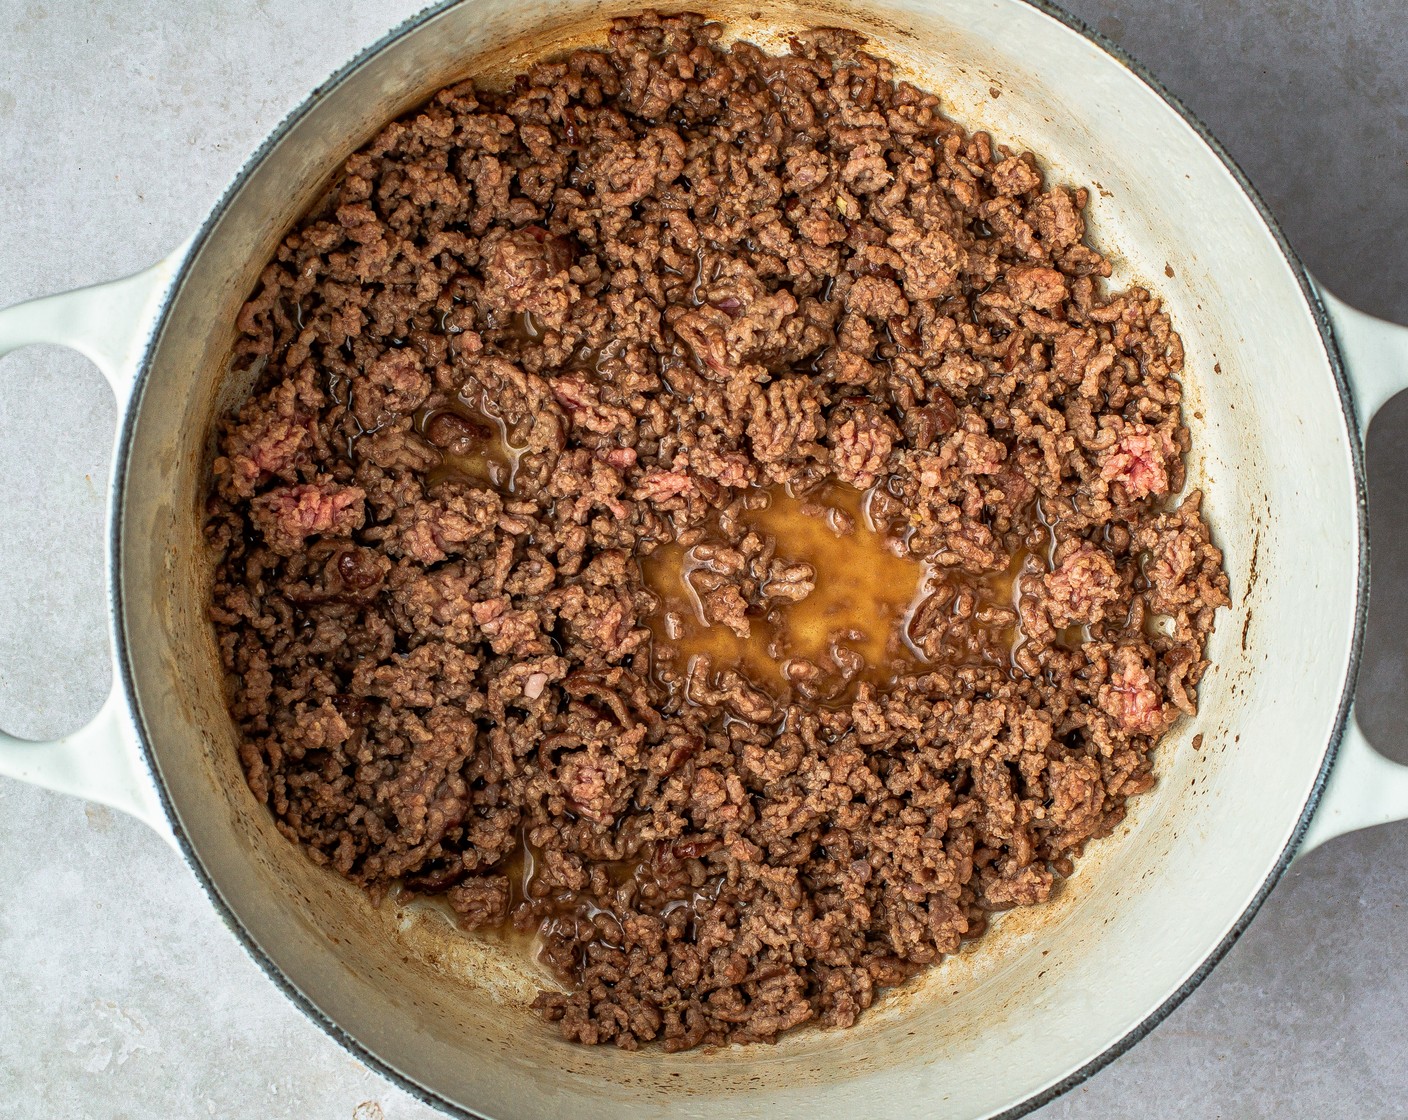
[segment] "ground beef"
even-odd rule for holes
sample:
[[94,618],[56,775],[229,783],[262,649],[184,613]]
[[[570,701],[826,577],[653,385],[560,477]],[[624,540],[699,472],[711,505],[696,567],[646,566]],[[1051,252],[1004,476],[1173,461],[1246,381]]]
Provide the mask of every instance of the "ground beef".
[[[1151,750],[1179,713],[1194,713],[1204,645],[1229,586],[1195,492],[1180,498],[1189,436],[1180,419],[1182,344],[1154,294],[1106,291],[1107,260],[1084,243],[1087,190],[1048,182],[1037,159],[960,128],[847,32],[799,32],[785,58],[720,43],[720,28],[700,18],[644,16],[614,25],[608,47],[538,64],[502,92],[454,85],[353,154],[323,202],[282,241],[240,316],[236,360],[257,377],[254,395],[220,426],[206,529],[217,564],[212,609],[248,781],[291,841],[374,893],[442,894],[465,926],[538,930],[541,959],[557,974],[536,1005],[571,1040],[672,1048],[770,1040],[803,1022],[843,1027],[894,986],[983,932],[993,911],[1047,900],[1089,840],[1108,834],[1152,777]],[[705,623],[743,642],[816,593],[825,576],[742,515],[762,487],[805,498],[838,486],[865,489],[868,522],[930,573],[923,599],[907,617],[908,670],[878,677],[838,638],[829,664],[794,658],[779,689],[739,665],[673,657],[641,560],[688,548]],[[828,513],[840,549],[859,532],[857,507]]]

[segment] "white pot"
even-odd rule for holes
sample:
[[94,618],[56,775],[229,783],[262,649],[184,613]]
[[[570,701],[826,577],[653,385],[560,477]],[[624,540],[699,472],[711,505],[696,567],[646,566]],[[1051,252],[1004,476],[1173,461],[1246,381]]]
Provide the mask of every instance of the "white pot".
[[1244,178],[1202,128],[1135,66],[1058,13],[1018,0],[731,0],[708,7],[742,36],[779,50],[789,29],[818,23],[856,27],[962,121],[1045,156],[1056,179],[1099,187],[1090,214],[1095,242],[1114,253],[1117,285],[1144,278],[1165,297],[1187,346],[1186,418],[1194,433],[1190,483],[1207,489],[1207,513],[1225,553],[1236,605],[1219,617],[1199,714],[1158,751],[1158,787],[1136,801],[1126,827],[1093,848],[1052,903],[1005,916],[988,936],[875,1007],[849,1031],[798,1031],[775,1046],[672,1055],[570,1046],[525,1010],[534,982],[517,962],[427,916],[373,908],[356,888],[315,866],[281,836],[244,785],[206,609],[210,573],[200,530],[212,420],[249,388],[224,374],[236,312],[280,235],[316,197],[329,172],[383,123],[458,76],[510,73],[537,54],[601,38],[605,19],[636,7],[625,0],[476,0],[439,6],[398,30],[315,92],[258,151],[190,242],[145,274],[0,311],[0,353],[33,342],[69,343],[106,373],[124,413],[114,461],[107,570],[118,685],[93,724],[59,743],[0,742],[0,772],[113,805],[136,815],[173,841],[234,933],[286,994],[363,1060],[449,1112],[494,1116],[977,1117],[1032,1108],[1099,1068],[1149,1030],[1196,985],[1240,933],[1295,854],[1338,833],[1408,815],[1408,771],[1377,756],[1354,725],[1350,709],[1368,590],[1362,432],[1374,410],[1408,380],[1408,332],[1356,313],[1315,288]]

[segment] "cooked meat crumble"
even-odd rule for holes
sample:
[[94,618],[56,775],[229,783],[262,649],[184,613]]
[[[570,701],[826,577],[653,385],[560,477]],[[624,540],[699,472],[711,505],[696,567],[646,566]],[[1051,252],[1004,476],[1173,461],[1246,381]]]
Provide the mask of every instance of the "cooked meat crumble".
[[962,129],[845,31],[799,32],[784,58],[721,40],[721,27],[694,16],[646,16],[614,25],[608,46],[537,65],[502,93],[460,83],[388,127],[353,157],[324,201],[280,245],[239,318],[236,362],[257,368],[254,395],[221,425],[207,530],[217,564],[212,606],[248,783],[289,839],[372,893],[440,894],[466,927],[536,930],[539,958],[555,972],[535,1006],[571,1040],[669,1048],[769,1040],[802,1023],[847,1026],[878,996],[983,932],[992,912],[1047,900],[1090,839],[1107,835],[1152,780],[1151,750],[1180,713],[1194,714],[1206,640],[1229,585],[1194,492],[1181,496],[1189,437],[1180,417],[1182,344],[1155,294],[1106,291],[1109,263],[1084,241],[1087,192],[1048,182],[1037,159]]

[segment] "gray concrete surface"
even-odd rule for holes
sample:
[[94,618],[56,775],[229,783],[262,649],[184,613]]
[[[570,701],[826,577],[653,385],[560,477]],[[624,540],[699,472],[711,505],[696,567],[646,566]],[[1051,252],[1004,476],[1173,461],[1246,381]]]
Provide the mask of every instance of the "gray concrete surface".
[[[362,1068],[292,1008],[231,940],[180,863],[142,827],[109,811],[0,780],[0,1113],[7,1117],[296,1117],[300,1120],[426,1120],[432,1112]],[[419,6],[418,0],[245,0],[156,4],[150,0],[9,0],[0,6],[0,304],[133,271],[167,251],[192,229],[246,155],[303,95],[352,53]],[[1408,973],[1402,958],[1408,907],[1408,825],[1342,838],[1297,865],[1214,976],[1134,1051],[1038,1115],[1042,1117],[1392,1117],[1408,1112]],[[1069,0],[1073,11],[1145,62],[1212,127],[1261,188],[1312,268],[1339,292],[1372,312],[1408,322],[1408,46],[1401,0]],[[66,352],[34,349],[4,359],[0,374],[0,726],[25,735],[72,730],[95,710],[108,684],[98,552],[101,498],[115,408],[97,372]],[[1376,590],[1361,692],[1364,723],[1383,749],[1408,760],[1408,514],[1400,500],[1408,448],[1408,396],[1389,407],[1370,438]]]

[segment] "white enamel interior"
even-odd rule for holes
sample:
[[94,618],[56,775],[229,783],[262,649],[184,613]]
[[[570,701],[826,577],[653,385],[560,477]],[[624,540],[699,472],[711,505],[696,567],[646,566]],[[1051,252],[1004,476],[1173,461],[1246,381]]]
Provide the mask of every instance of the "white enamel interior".
[[1045,907],[1005,917],[992,934],[874,1009],[848,1032],[799,1031],[775,1046],[678,1055],[570,1047],[525,1011],[533,978],[497,951],[454,933],[434,915],[379,910],[282,839],[243,784],[204,605],[209,578],[199,529],[213,415],[247,390],[223,377],[235,313],[279,236],[316,196],[330,171],[390,117],[465,74],[501,75],[528,58],[601,37],[605,19],[635,6],[618,0],[475,0],[430,18],[320,95],[249,176],[203,242],[172,305],[142,392],[127,459],[119,552],[125,636],[139,707],[166,788],[197,857],[249,936],[310,1001],[376,1057],[446,1100],[489,1117],[788,1116],[979,1117],[1007,1108],[1062,1080],[1135,1028],[1191,975],[1224,938],[1273,868],[1311,791],[1333,725],[1351,648],[1357,577],[1358,516],[1347,430],[1322,342],[1292,270],[1234,177],[1189,126],[1136,76],[1075,32],[1018,0],[882,0],[709,6],[742,36],[777,48],[791,29],[828,24],[859,28],[908,76],[941,94],[951,115],[1007,144],[1039,151],[1055,179],[1092,187],[1091,223],[1097,243],[1115,256],[1118,283],[1145,279],[1166,297],[1188,349],[1187,409],[1196,447],[1191,469],[1226,555],[1236,606],[1220,616],[1198,720],[1181,725],[1160,754],[1158,788],[1138,801],[1125,829],[1093,849],[1059,897]]

